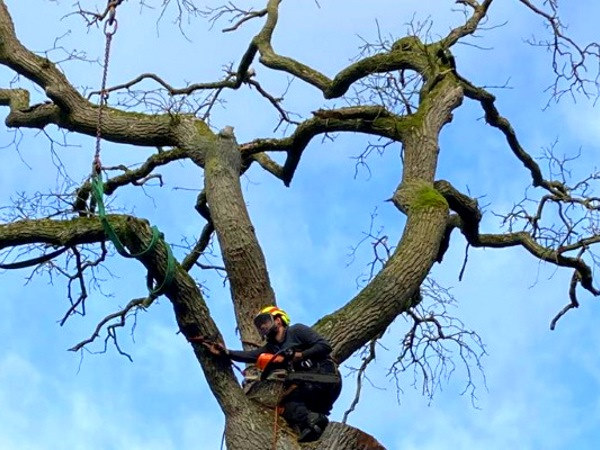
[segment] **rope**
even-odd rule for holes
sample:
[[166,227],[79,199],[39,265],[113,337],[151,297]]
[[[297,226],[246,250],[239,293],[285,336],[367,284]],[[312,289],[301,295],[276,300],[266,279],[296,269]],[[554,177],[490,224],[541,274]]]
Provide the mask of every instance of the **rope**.
[[96,135],[96,145],[92,168],[92,174],[96,175],[100,174],[102,165],[100,160],[101,146],[101,133],[103,114],[108,98],[108,94],[106,91],[106,87],[112,39],[118,28],[118,23],[115,16],[116,12],[116,3],[109,3],[109,8],[108,19],[105,23],[104,29],[104,33],[106,37],[104,59],[103,69],[100,93],[100,100],[98,108]]
[[104,184],[102,178],[102,165],[100,157],[101,149],[103,112],[107,104],[108,96],[106,88],[108,69],[112,39],[117,30],[118,24],[115,17],[116,7],[122,2],[118,1],[109,1],[108,19],[105,23],[104,30],[106,40],[103,69],[97,119],[95,151],[92,166],[91,189],[92,197],[96,203],[98,210],[98,215],[107,238],[111,241],[119,254],[127,258],[139,258],[148,254],[155,249],[160,240],[166,248],[167,258],[167,265],[162,283],[157,286],[153,286],[153,277],[149,275],[147,279],[147,284],[149,295],[149,301],[144,306],[148,306],[154,299],[163,294],[167,287],[172,283],[175,273],[175,260],[170,245],[164,241],[164,236],[155,225],[151,229],[152,233],[150,241],[144,249],[138,253],[131,253],[127,251],[107,217],[104,201]]
[[277,446],[278,436],[278,422],[280,411],[280,405],[285,395],[283,383],[279,387],[279,391],[277,397],[277,402],[274,409],[274,419],[273,432],[272,445],[271,450],[276,450]]
[[293,384],[284,390],[284,387],[282,383],[279,393],[277,403],[275,407],[273,433],[272,450],[276,450],[278,439],[278,422],[279,416],[282,412],[280,408],[283,410],[283,406],[281,405],[284,399],[297,388],[297,384]]
[[[128,252],[123,244],[120,240],[115,230],[110,223],[106,215],[105,207],[103,199],[104,191],[102,177],[96,174],[92,179],[92,195],[97,204],[98,211],[98,215],[106,235],[111,241],[119,254],[127,258],[138,258],[144,256],[153,250],[161,237],[161,233],[156,226],[151,227],[152,233],[151,240],[145,249],[138,253],[132,253]],[[170,247],[167,252],[169,255],[170,251]]]
[[150,298],[156,298],[164,293],[164,292],[172,282],[175,274],[175,259],[172,253],[170,245],[163,239],[164,237],[162,233],[160,233],[157,227],[153,226],[152,228],[153,232],[153,238],[156,233],[165,246],[167,254],[167,266],[165,270],[165,275],[163,281],[160,286],[152,287],[152,281],[150,277],[147,284]]
[[276,450],[278,437],[278,427],[279,409],[279,405],[276,405],[274,409],[275,413],[274,414],[274,424],[273,433],[272,450]]

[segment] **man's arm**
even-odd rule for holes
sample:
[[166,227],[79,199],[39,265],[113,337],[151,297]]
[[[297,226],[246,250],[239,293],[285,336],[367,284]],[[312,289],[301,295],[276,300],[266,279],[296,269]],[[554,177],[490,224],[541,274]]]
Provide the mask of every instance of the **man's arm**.
[[295,332],[299,341],[308,346],[306,349],[302,350],[302,358],[305,359],[312,358],[319,359],[327,357],[331,353],[332,349],[329,343],[319,334],[311,328],[302,324],[295,324]]
[[189,342],[198,342],[205,346],[210,352],[216,356],[224,356],[234,361],[250,363],[254,363],[260,354],[267,351],[265,346],[253,350],[245,351],[233,351],[226,348],[222,343],[210,341],[203,337],[193,337],[188,339]]
[[249,363],[255,363],[259,355],[267,351],[265,347],[261,347],[256,349],[247,351],[241,351],[229,350],[225,349],[224,354],[232,360],[235,361]]

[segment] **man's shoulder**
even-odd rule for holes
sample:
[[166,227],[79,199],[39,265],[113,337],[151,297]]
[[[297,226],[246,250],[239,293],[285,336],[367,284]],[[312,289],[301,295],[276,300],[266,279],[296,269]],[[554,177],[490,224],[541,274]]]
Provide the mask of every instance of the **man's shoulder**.
[[301,323],[295,323],[291,325],[290,325],[288,329],[290,331],[301,331],[312,330],[311,327]]
[[296,323],[289,326],[288,331],[291,336],[295,336],[301,339],[308,339],[312,340],[321,338],[321,336],[311,327],[301,323]]

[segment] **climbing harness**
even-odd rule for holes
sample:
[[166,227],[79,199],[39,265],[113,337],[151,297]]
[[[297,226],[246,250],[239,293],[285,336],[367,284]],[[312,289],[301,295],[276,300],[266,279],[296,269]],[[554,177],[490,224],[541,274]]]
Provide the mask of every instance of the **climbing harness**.
[[[104,184],[102,178],[101,148],[103,115],[107,104],[108,95],[106,87],[111,46],[113,37],[117,30],[118,24],[116,17],[116,8],[122,1],[109,0],[107,7],[107,19],[104,26],[104,33],[106,38],[103,69],[97,118],[95,154],[92,165],[91,184],[91,195],[97,206],[98,216],[107,237],[113,244],[118,253],[127,258],[139,258],[153,251],[160,240],[165,245],[167,256],[167,265],[162,283],[157,286],[153,286],[152,275],[148,273],[147,282],[150,303],[164,292],[171,283],[175,274],[175,260],[170,245],[164,241],[164,236],[155,225],[151,227],[152,234],[150,240],[145,249],[138,253],[131,253],[127,251],[110,222],[107,216],[104,201]],[[144,304],[149,307],[149,302]]]

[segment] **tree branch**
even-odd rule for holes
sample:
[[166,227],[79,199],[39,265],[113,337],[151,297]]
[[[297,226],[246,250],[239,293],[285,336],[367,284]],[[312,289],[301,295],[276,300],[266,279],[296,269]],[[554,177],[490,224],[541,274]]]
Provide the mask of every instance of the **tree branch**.
[[330,132],[358,132],[391,138],[398,141],[404,138],[403,132],[412,122],[412,116],[397,116],[379,106],[360,106],[358,107],[349,107],[332,110],[320,110],[313,112],[314,117],[303,122],[299,125],[291,136],[281,139],[259,139],[240,145],[240,151],[244,157],[267,151],[285,151],[289,154],[284,164],[281,168],[266,158],[261,156],[256,160],[270,172],[283,180],[285,185],[289,187],[304,150],[312,139],[317,135]]
[[485,17],[493,0],[485,0],[480,4],[475,0],[459,0],[455,3],[460,3],[468,5],[473,9],[473,13],[464,25],[455,28],[444,38],[440,42],[443,47],[447,49],[454,45],[462,38],[466,36],[471,35],[476,31],[478,26]]
[[[600,71],[597,66],[600,61],[600,42],[591,42],[584,46],[577,43],[574,39],[567,35],[567,27],[562,23],[558,10],[558,2],[554,0],[544,2],[544,6],[549,5],[551,11],[546,11],[536,6],[529,0],[518,0],[528,9],[543,19],[551,33],[551,37],[547,40],[528,40],[529,44],[547,49],[552,55],[552,68],[556,78],[551,88],[552,98],[558,101],[564,94],[569,93],[574,96],[575,91],[581,92],[588,97],[592,94],[588,91],[590,87],[595,90],[594,96],[597,98],[600,93]],[[596,70],[589,70],[591,60],[595,61]],[[561,81],[567,82],[567,87],[561,87]]]
[[291,58],[277,54],[273,49],[271,42],[273,33],[277,24],[280,0],[269,0],[266,8],[267,12],[267,19],[263,28],[253,40],[250,48],[260,51],[260,62],[271,69],[283,71],[297,77],[321,90],[325,98],[329,99],[339,97],[345,94],[351,85],[358,80],[374,73],[381,73],[396,70],[414,70],[421,73],[426,72],[428,65],[426,52],[422,51],[424,47],[416,37],[404,38],[398,41],[398,45],[390,52],[366,58],[355,63],[342,70],[332,79],[304,64]]
[[[437,181],[436,186],[444,196],[453,210],[457,212],[459,220],[449,222],[449,234],[454,226],[460,229],[469,244],[474,247],[503,248],[521,246],[538,259],[551,263],[559,267],[565,267],[574,269],[573,275],[569,291],[571,303],[560,312],[553,320],[551,324],[551,330],[555,327],[557,321],[569,310],[578,306],[576,299],[575,288],[578,284],[595,296],[600,296],[600,290],[593,286],[593,272],[589,265],[581,257],[591,244],[600,242],[600,234],[595,234],[570,245],[553,247],[541,245],[531,233],[525,231],[496,234],[481,234],[479,230],[481,215],[475,200],[459,192],[446,181]],[[574,257],[565,256],[565,252],[579,250],[579,254]],[[534,224],[534,232],[538,229],[534,219],[528,216],[528,220]]]
[[[126,167],[122,167],[125,173],[108,179],[104,183],[104,194],[108,196],[113,194],[119,188],[126,185],[131,184],[135,185],[148,178],[153,170],[157,167],[165,165],[173,161],[189,158],[190,152],[179,148],[175,148],[167,151],[160,151],[151,156],[137,169],[131,170]],[[86,206],[91,190],[91,183],[88,181],[75,192],[74,210],[82,213],[87,210]]]
[[204,227],[195,245],[188,255],[184,259],[181,265],[187,272],[193,267],[209,245],[212,235],[215,230],[207,203],[206,193],[204,189],[199,195],[195,207],[196,211],[208,222]]
[[[21,90],[0,90],[0,104],[12,107],[5,123],[11,127],[25,127],[42,128],[49,124],[55,124],[62,128],[92,136],[96,136],[97,124],[97,106],[92,104],[77,92],[64,75],[50,60],[39,56],[24,47],[16,37],[14,26],[4,1],[0,1],[0,64],[4,65],[30,80],[43,89],[53,104],[46,104],[29,107],[27,95]],[[205,123],[191,116],[174,116],[169,114],[157,115],[126,112],[111,108],[106,108],[101,129],[102,137],[111,141],[143,146],[176,146],[190,148],[190,141],[194,141],[195,148],[215,138]]]
[[461,78],[461,82],[466,96],[480,103],[485,113],[485,119],[487,123],[501,131],[504,135],[509,146],[515,155],[531,173],[534,187],[542,187],[557,196],[562,197],[566,195],[566,190],[564,185],[557,181],[549,181],[545,180],[539,166],[520,144],[515,131],[509,121],[505,118],[501,116],[495,105],[495,97],[482,88],[477,88],[466,80]]

